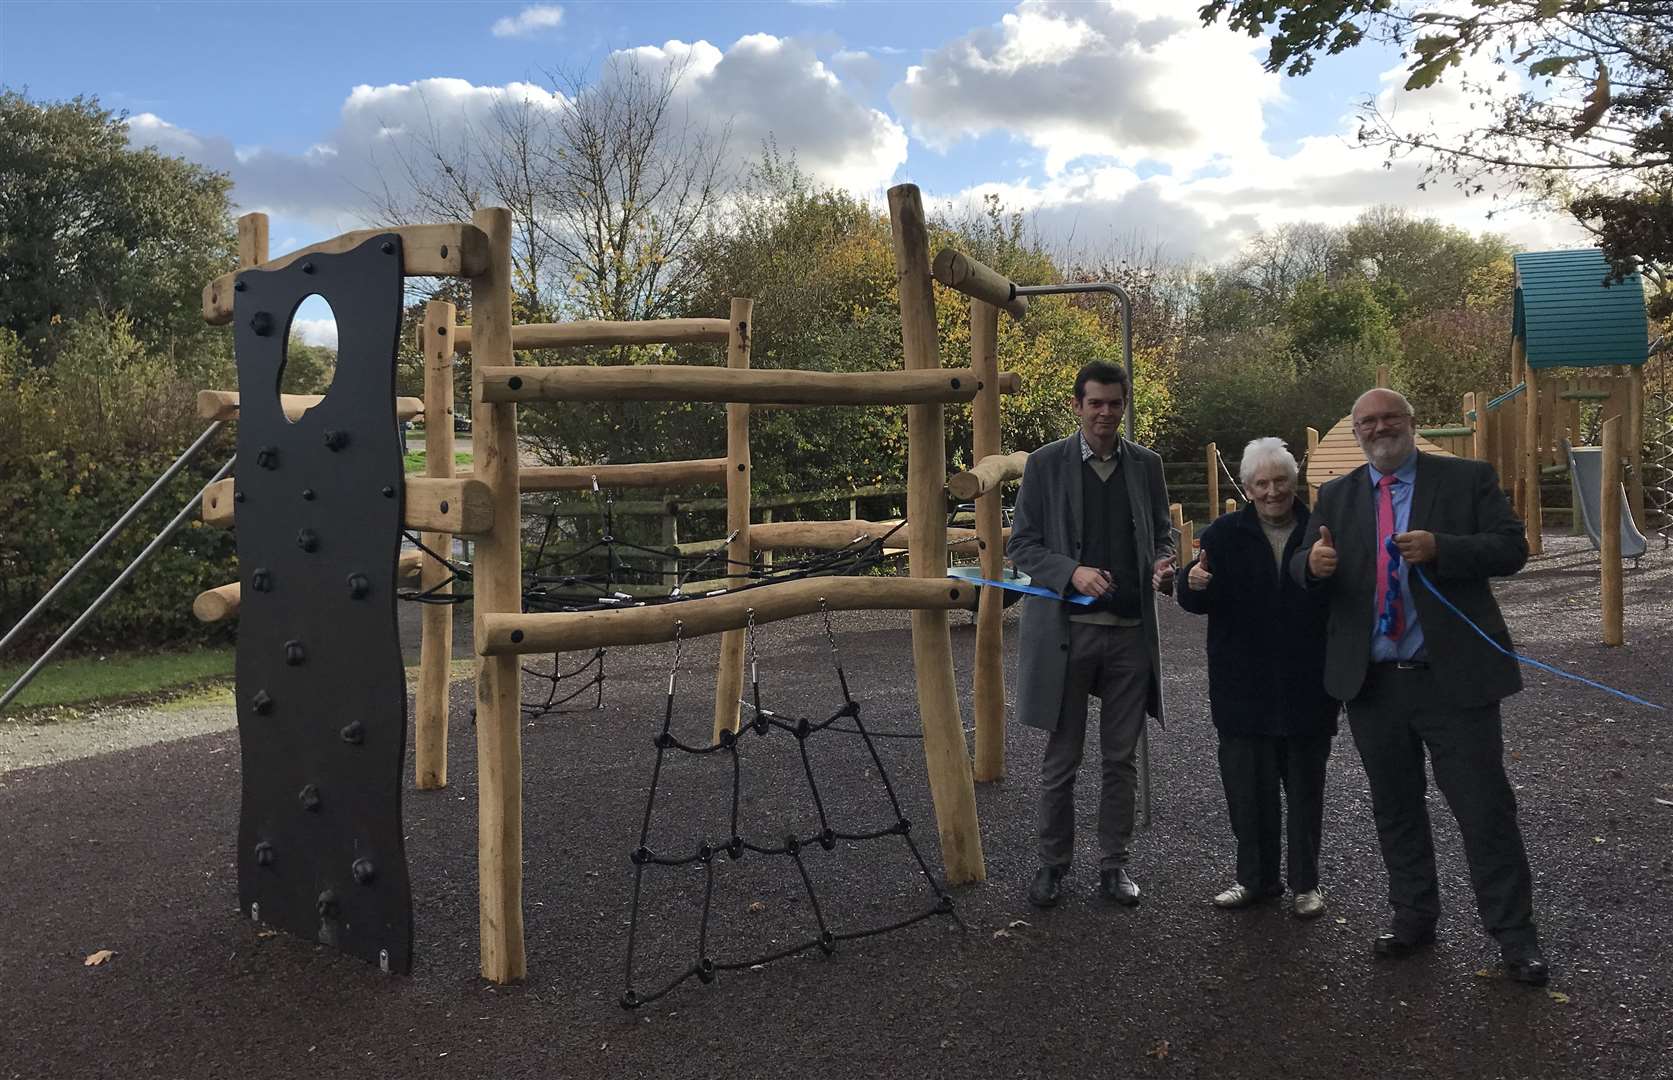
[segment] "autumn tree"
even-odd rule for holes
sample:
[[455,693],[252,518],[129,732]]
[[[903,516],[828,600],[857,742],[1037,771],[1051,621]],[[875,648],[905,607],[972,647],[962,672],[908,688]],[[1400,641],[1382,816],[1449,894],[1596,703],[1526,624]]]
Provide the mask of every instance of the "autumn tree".
[[[1360,141],[1383,148],[1391,159],[1421,153],[1431,178],[1449,177],[1471,195],[1502,184],[1530,199],[1563,206],[1593,232],[1618,276],[1640,269],[1660,289],[1653,310],[1660,315],[1673,311],[1668,274],[1673,265],[1673,11],[1670,0],[1478,0],[1468,5],[1447,5],[1434,0],[1210,0],[1198,9],[1205,24],[1224,18],[1232,28],[1268,38],[1267,69],[1300,76],[1310,70],[1317,56],[1339,53],[1371,38],[1405,49],[1410,62],[1405,87],[1410,91],[1447,83],[1471,98],[1482,121],[1458,131],[1409,126],[1368,99],[1361,107]],[[1466,58],[1485,58],[1491,75],[1471,75]],[[1507,92],[1513,74],[1525,88]]]

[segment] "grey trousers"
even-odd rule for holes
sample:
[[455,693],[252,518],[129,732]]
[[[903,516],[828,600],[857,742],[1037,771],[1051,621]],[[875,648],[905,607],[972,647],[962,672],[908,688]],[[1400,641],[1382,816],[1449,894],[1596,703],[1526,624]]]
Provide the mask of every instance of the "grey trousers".
[[1426,802],[1425,750],[1440,790],[1458,823],[1482,924],[1502,946],[1536,942],[1530,870],[1518,824],[1515,795],[1504,770],[1500,705],[1451,709],[1434,705],[1430,671],[1390,671],[1376,664],[1360,696],[1347,703],[1348,720],[1368,778],[1376,827],[1389,879],[1389,899],[1396,927],[1408,932],[1433,927],[1441,912],[1429,813]]
[[1102,764],[1098,827],[1102,867],[1127,863],[1134,822],[1134,799],[1137,785],[1135,751],[1143,726],[1151,670],[1141,628],[1071,623],[1069,664],[1057,727],[1049,735],[1042,761],[1039,827],[1041,865],[1067,869],[1072,861],[1075,821],[1074,783],[1083,757],[1088,715],[1088,696],[1095,694],[1101,700],[1100,745]]

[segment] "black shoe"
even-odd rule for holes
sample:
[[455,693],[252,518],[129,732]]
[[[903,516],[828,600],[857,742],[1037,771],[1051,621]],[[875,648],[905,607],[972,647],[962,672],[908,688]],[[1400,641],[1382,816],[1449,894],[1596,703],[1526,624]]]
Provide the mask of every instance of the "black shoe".
[[1373,948],[1376,956],[1392,959],[1404,958],[1414,954],[1423,948],[1434,945],[1436,941],[1436,934],[1433,925],[1418,931],[1398,930],[1392,929],[1381,934],[1374,940]]
[[1130,907],[1138,905],[1140,901],[1140,889],[1123,867],[1117,866],[1100,870],[1100,892],[1106,898],[1124,906]]
[[1027,892],[1027,901],[1036,908],[1046,909],[1056,906],[1061,898],[1061,881],[1067,872],[1065,867],[1042,866],[1037,872]]
[[1503,965],[1507,979],[1533,986],[1546,986],[1550,977],[1549,966],[1537,944],[1527,945],[1505,946],[1502,951]]

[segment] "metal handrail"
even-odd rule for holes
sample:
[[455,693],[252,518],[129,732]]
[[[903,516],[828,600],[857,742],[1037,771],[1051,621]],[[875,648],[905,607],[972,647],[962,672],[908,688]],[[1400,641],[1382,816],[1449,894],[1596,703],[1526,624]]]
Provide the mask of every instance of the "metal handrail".
[[224,425],[224,421],[215,421],[168,467],[138,499],[39,600],[0,640],[0,653],[49,606],[53,600],[81,574],[137,516],[161,490],[213,437]]
[[116,592],[151,556],[174,536],[190,516],[199,511],[202,497],[208,488],[231,473],[236,460],[236,456],[227,461],[174,518],[90,605],[82,614],[48,649],[35,663],[18,678],[0,699],[0,713],[32,680],[80,631]]
[[1121,307],[1123,342],[1123,363],[1128,379],[1128,400],[1124,423],[1124,434],[1129,440],[1134,437],[1134,419],[1136,398],[1132,342],[1132,300],[1130,294],[1118,284],[1105,282],[1026,286],[1015,286],[1015,296],[1027,296],[1098,292],[1109,293],[1117,297]]

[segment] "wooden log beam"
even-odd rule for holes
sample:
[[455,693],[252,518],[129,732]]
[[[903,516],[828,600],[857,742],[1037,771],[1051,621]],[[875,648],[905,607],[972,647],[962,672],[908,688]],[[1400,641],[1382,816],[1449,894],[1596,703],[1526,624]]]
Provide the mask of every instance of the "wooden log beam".
[[266,214],[252,211],[237,218],[238,257],[240,269],[252,268],[268,261],[269,243],[269,220]]
[[[499,656],[486,659],[479,667],[477,685],[478,835],[480,975],[497,984],[524,979],[526,964],[522,895],[523,871],[521,669],[515,657]],[[508,525],[490,534],[478,546],[474,570],[474,607],[479,614],[514,614],[521,611],[521,549],[516,405],[484,401],[478,372],[473,377],[473,450],[477,476],[491,488],[496,515]],[[515,363],[512,341],[511,216],[504,208],[486,208],[473,214],[473,223],[488,237],[491,256],[481,274],[471,280],[473,332],[476,357],[484,364],[508,368]]]
[[[470,478],[438,478],[407,476],[402,523],[404,528],[482,537],[492,531],[495,514],[491,493],[487,485]],[[236,524],[234,493],[236,478],[226,478],[206,488],[203,494],[201,516],[204,523],[219,528],[230,528]]]
[[[240,395],[238,391],[200,390],[197,394],[197,410],[199,417],[205,420],[229,421],[238,419]],[[325,400],[325,395],[302,395],[283,394],[279,397],[286,417],[293,422],[299,420],[304,412]],[[396,402],[398,420],[412,419],[424,415],[423,400],[415,397],[397,397]]]
[[[752,524],[749,531],[751,550],[758,552],[789,550],[838,550],[858,541],[878,540],[888,536],[897,547],[889,551],[907,550],[905,530],[895,531],[900,521],[874,521],[848,519],[839,521],[777,521]],[[947,533],[949,550],[958,553],[977,553],[981,550],[976,529],[948,528]],[[672,549],[681,555],[705,554],[725,545],[724,538],[675,544]],[[1001,529],[1001,542],[1009,538],[1010,529]]]
[[[911,617],[913,652],[927,769],[936,814],[946,879],[950,886],[984,880],[986,876],[974,790],[971,760],[966,748],[952,663],[950,635],[945,610],[914,610]],[[908,373],[942,374],[928,248],[928,230],[918,187],[904,183],[888,190],[892,244],[901,317],[903,354]],[[908,519],[911,576],[945,581],[946,564],[944,415],[939,404],[919,404],[908,408]]]
[[[544,324],[526,324],[514,326],[511,333],[513,350],[571,347],[669,344],[726,344],[729,336],[729,320],[717,318],[686,318],[636,321],[611,321],[589,320]],[[463,324],[454,330],[454,347],[460,353],[469,353],[473,347],[472,326]]]
[[668,642],[679,632],[685,640],[747,626],[751,616],[758,625],[819,611],[821,601],[832,611],[889,609],[904,610],[945,609],[970,605],[972,588],[956,580],[875,577],[805,578],[730,592],[721,595],[628,609],[564,613],[480,613],[477,617],[477,650],[485,656],[496,657]]
[[[476,227],[460,224],[428,224],[352,231],[261,263],[256,269],[269,270],[279,269],[308,255],[344,253],[371,238],[389,233],[398,233],[402,238],[403,272],[404,276],[475,276],[487,265],[488,240]],[[224,325],[232,321],[235,272],[221,275],[204,287],[202,295],[202,310],[205,321],[212,325]]]
[[478,366],[476,372],[483,401],[496,403],[526,401],[693,401],[739,403],[782,403],[808,405],[870,405],[937,404],[970,401],[979,389],[974,373],[967,368],[924,371],[837,373],[807,371],[756,370],[670,365],[629,365],[625,366],[518,367]]
[[[453,604],[433,603],[421,607],[420,666],[414,704],[415,785],[418,790],[437,790],[447,786],[447,742],[453,627]],[[456,317],[455,306],[447,301],[428,301],[418,334],[424,372],[424,400],[427,414],[437,421],[425,429],[426,475],[433,480],[450,481],[455,477],[454,444],[454,352],[447,334]],[[422,562],[420,589],[445,595],[452,593],[451,570],[441,561],[427,556]],[[451,554],[453,533],[443,530],[422,533],[421,542],[431,551]],[[478,510],[492,526],[493,507],[487,485],[472,483],[471,491],[480,491],[483,504]],[[408,489],[408,506],[413,504],[413,493]]]
[[[193,615],[203,622],[212,623],[238,615],[241,598],[241,585],[235,582],[208,590],[195,597],[192,606]],[[420,572],[421,564],[426,558],[420,551],[403,552],[397,562],[397,577],[408,578]]]
[[1024,318],[1028,309],[1028,298],[1016,295],[1016,285],[1003,275],[970,256],[951,248],[944,248],[936,255],[932,268],[932,275],[936,281],[970,297],[1001,309],[1018,319]]
[[601,489],[626,488],[673,488],[724,485],[727,474],[727,459],[723,457],[675,461],[575,466],[552,466],[524,467],[519,470],[519,488],[524,492],[592,490],[594,478]]
[[1008,455],[996,453],[979,457],[978,461],[970,470],[955,474],[947,480],[947,491],[960,500],[975,499],[997,490],[1003,483],[1021,479],[1028,455],[1026,451],[1018,451]]
[[[1014,395],[1021,392],[1021,376],[1015,372],[1005,371],[998,374],[999,393],[1003,395]],[[822,402],[817,404],[799,403],[755,403],[754,408],[762,410],[787,410],[829,407],[830,403]]]
[[[726,472],[728,580],[739,585],[745,579],[735,574],[739,564],[750,561],[750,510],[752,462],[750,448],[749,405],[735,403],[726,405],[727,457]],[[718,744],[723,732],[738,732],[746,633],[740,629],[729,629],[722,633],[716,677],[713,737]],[[727,357],[729,372],[743,373],[750,366],[752,299],[735,297],[731,300]]]

